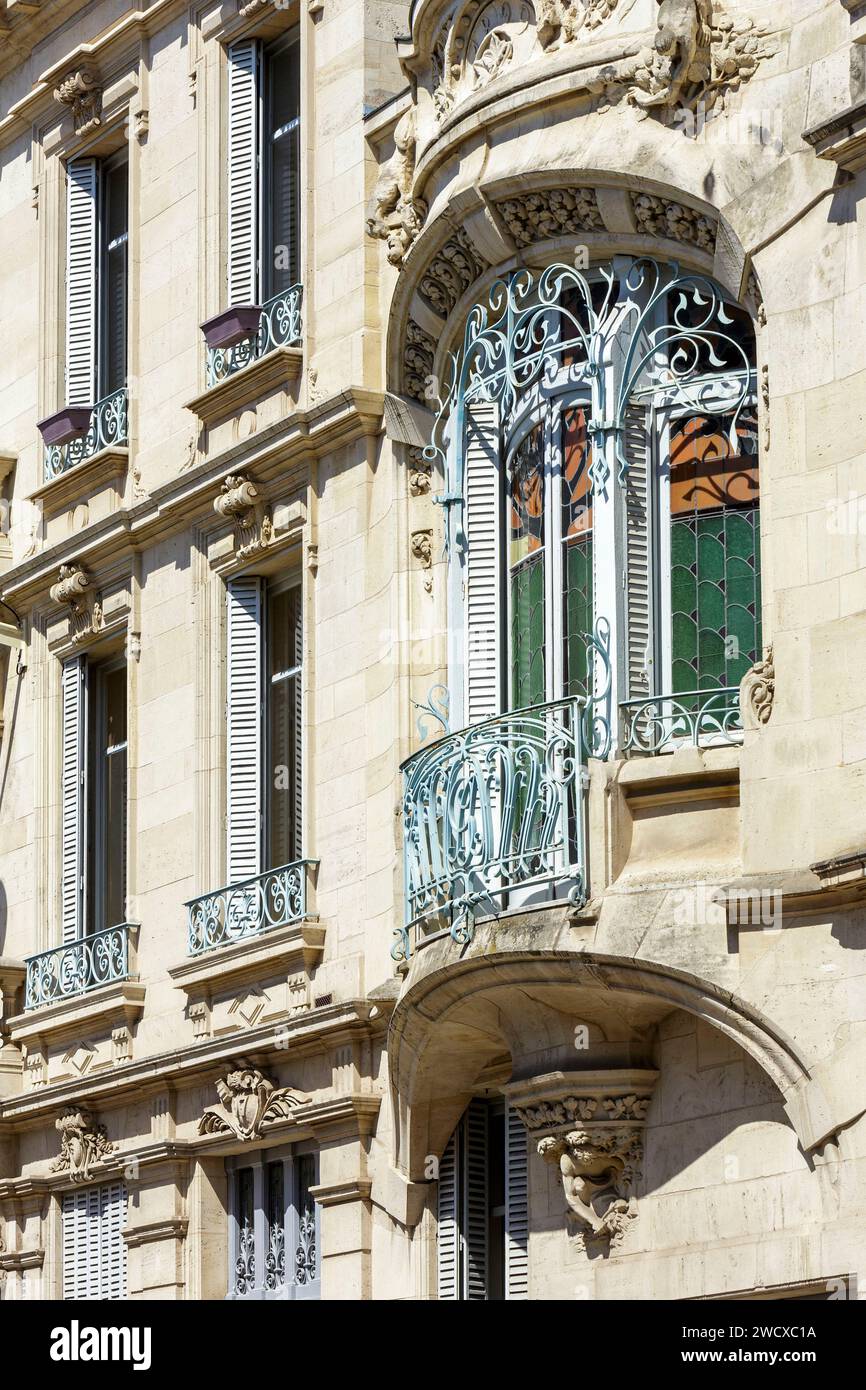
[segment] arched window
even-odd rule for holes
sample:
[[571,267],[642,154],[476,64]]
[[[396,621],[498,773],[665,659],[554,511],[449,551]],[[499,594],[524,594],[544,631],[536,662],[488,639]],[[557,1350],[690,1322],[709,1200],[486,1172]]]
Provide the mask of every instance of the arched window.
[[622,752],[655,752],[689,742],[733,741],[739,736],[738,683],[761,654],[759,496],[754,335],[750,316],[708,278],[649,261],[624,258],[587,276],[566,266],[552,266],[536,278],[525,270],[492,289],[489,303],[471,311],[437,436],[448,474],[449,546],[459,583],[451,584],[452,699],[463,724],[544,703],[612,691],[611,736]]

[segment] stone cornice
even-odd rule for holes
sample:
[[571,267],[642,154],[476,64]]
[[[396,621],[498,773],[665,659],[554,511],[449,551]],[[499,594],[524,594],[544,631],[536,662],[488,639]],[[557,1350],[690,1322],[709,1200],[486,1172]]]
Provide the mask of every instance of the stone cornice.
[[224,1035],[114,1067],[109,1071],[39,1087],[0,1102],[0,1124],[7,1123],[19,1128],[36,1128],[55,1116],[60,1108],[75,1101],[109,1113],[112,1106],[126,1104],[131,1093],[139,1098],[162,1089],[170,1081],[175,1088],[199,1086],[208,1073],[236,1057],[242,1046],[244,1054],[272,1066],[275,1060],[318,1054],[356,1036],[384,1035],[390,1014],[389,1001],[359,999],[315,1009],[244,1031],[243,1035]]
[[171,479],[134,506],[122,508],[64,541],[39,552],[5,573],[0,598],[10,600],[18,612],[47,599],[59,565],[75,559],[93,572],[94,582],[98,586],[101,568],[120,554],[133,553],[207,518],[215,529],[219,524],[213,514],[213,498],[226,473],[253,470],[259,486],[277,482],[283,487],[290,468],[308,466],[338,447],[381,433],[385,394],[358,387],[351,387],[308,409],[294,411],[288,418]]

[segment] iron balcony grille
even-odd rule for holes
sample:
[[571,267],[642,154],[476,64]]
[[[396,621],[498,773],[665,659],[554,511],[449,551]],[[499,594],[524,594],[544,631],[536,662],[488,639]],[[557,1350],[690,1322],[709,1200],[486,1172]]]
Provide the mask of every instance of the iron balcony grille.
[[258,332],[227,348],[207,347],[207,387],[211,388],[277,348],[300,345],[302,326],[301,318],[302,284],[295,285],[266,301],[262,306]]
[[308,879],[317,861],[298,860],[188,901],[188,954],[197,955],[305,918],[308,911]]
[[699,746],[734,745],[742,742],[742,728],[739,685],[628,700],[620,704],[622,720],[622,752],[655,754],[685,745]]
[[128,444],[128,392],[125,386],[98,401],[93,407],[88,430],[84,435],[64,445],[49,446],[45,453],[44,467],[45,481],[48,482],[105,449],[124,446]]
[[411,756],[404,764],[403,816],[406,908],[405,925],[397,930],[391,956],[407,960],[413,948],[447,932],[462,945],[472,937],[475,911],[557,896],[579,905],[585,901],[587,878],[585,835],[587,700],[572,697],[508,713],[442,738]]
[[128,979],[130,975],[130,940],[137,924],[124,923],[92,934],[26,959],[25,1010],[35,1009],[51,1003],[81,995],[105,985]]

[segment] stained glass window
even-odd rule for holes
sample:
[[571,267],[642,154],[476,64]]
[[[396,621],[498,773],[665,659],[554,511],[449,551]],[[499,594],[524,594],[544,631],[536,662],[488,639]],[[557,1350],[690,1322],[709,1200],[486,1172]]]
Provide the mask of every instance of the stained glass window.
[[524,708],[545,701],[545,557],[545,486],[543,448],[543,428],[539,423],[518,448],[512,464],[509,507],[509,547],[511,638],[511,691],[513,708]]
[[760,609],[759,493],[756,421],[746,416],[737,427],[738,448],[729,439],[730,418],[696,415],[677,422],[670,435],[671,640],[673,692],[737,685],[748,668],[759,658],[761,648]]
[[587,411],[583,405],[564,412],[561,421],[562,457],[562,520],[564,631],[564,695],[581,696],[587,694],[588,666],[587,635],[593,628],[592,484],[589,475],[589,451],[587,435]]

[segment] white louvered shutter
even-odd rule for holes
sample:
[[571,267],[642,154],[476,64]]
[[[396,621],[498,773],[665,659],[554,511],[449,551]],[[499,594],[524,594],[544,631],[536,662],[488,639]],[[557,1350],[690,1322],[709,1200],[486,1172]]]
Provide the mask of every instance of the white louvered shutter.
[[67,271],[66,324],[66,402],[72,405],[93,405],[95,398],[95,381],[97,326],[96,280],[97,274],[97,213],[98,161],[92,157],[69,160],[67,167]]
[[457,1198],[457,1175],[458,1127],[450,1138],[440,1161],[439,1170],[437,1208],[437,1237],[438,1299],[444,1301],[456,1301],[459,1296],[458,1280],[459,1276],[458,1244],[459,1240]]
[[231,45],[228,50],[228,251],[227,261],[229,305],[258,302],[259,183],[261,50],[258,40],[242,40]]
[[652,505],[651,480],[646,413],[643,406],[629,405],[626,415],[625,450],[629,465],[625,488],[628,699],[653,696],[655,679],[653,654]]
[[464,1118],[464,1182],[463,1237],[464,1299],[471,1301],[487,1300],[488,1295],[488,1111],[485,1102],[476,1099],[471,1102]]
[[528,1184],[527,1133],[518,1113],[511,1106],[507,1106],[505,1120],[505,1192],[506,1214],[505,1249],[505,1299],[528,1299]]
[[466,721],[469,726],[500,713],[501,666],[500,651],[500,482],[497,407],[495,403],[475,403],[468,413],[465,443],[465,496],[467,552],[466,567],[466,682],[467,688]]
[[62,700],[61,854],[62,860],[61,885],[61,913],[62,939],[65,944],[83,936],[84,868],[85,739],[86,715],[86,670],[84,656],[64,660],[61,678]]
[[126,1224],[127,1204],[126,1189],[124,1183],[111,1183],[100,1188],[100,1297],[104,1299],[124,1299],[127,1293],[127,1253],[122,1231]]
[[233,883],[258,875],[261,870],[261,798],[262,656],[262,581],[257,577],[244,577],[229,581],[227,588],[228,699],[227,704],[227,860],[228,882]]
[[127,1271],[126,1246],[121,1232],[126,1223],[127,1199],[125,1184],[117,1182],[64,1194],[62,1201],[62,1275],[64,1300],[89,1300],[122,1299],[127,1296]]

